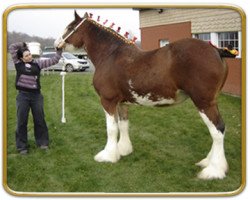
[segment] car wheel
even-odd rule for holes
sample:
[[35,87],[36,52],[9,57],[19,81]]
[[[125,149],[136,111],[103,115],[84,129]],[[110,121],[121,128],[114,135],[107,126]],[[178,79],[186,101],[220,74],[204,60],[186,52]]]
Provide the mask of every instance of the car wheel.
[[72,65],[71,64],[67,64],[66,67],[66,71],[69,72],[73,72],[74,69]]

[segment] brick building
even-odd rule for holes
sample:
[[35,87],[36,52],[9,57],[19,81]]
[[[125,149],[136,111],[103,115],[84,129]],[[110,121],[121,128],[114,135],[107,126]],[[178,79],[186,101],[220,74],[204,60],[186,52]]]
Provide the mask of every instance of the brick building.
[[234,59],[230,58],[226,59],[229,69],[229,73],[223,91],[231,94],[241,96],[241,56],[242,32],[241,15],[236,11],[231,9],[209,8],[164,8],[162,9],[139,9],[140,13],[141,44],[142,49],[147,50],[158,48],[180,39],[185,38],[196,38],[211,42],[220,48],[226,47],[230,44],[239,51],[239,55]]

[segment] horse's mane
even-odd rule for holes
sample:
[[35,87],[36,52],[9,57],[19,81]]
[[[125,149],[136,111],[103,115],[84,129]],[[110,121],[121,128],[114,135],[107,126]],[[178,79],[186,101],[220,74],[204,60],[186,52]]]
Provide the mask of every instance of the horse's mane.
[[100,29],[104,31],[110,35],[111,35],[123,42],[128,44],[132,44],[130,45],[134,44],[134,42],[128,39],[121,35],[117,32],[111,28],[107,27],[106,27],[102,25],[90,18],[88,18],[88,21],[97,27],[101,28]]

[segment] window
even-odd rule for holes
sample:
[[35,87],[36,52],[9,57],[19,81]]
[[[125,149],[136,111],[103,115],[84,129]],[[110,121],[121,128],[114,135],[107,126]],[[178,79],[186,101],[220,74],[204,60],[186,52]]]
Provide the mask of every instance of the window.
[[210,33],[202,33],[198,34],[195,34],[194,37],[201,40],[209,42],[210,41],[211,41]]
[[227,45],[232,45],[234,50],[235,48],[239,53],[238,58],[241,57],[241,33],[240,31],[238,32],[223,32],[217,33],[219,32],[203,33],[196,33],[191,37],[195,38],[210,42],[215,46],[219,48],[225,48],[229,46]]
[[237,50],[239,50],[238,33],[239,32],[224,32],[222,33],[218,33],[218,44],[220,48],[224,48],[229,46],[227,45],[232,45],[233,48]]
[[169,44],[169,41],[165,39],[162,39],[158,42],[160,43],[160,47],[163,47]]

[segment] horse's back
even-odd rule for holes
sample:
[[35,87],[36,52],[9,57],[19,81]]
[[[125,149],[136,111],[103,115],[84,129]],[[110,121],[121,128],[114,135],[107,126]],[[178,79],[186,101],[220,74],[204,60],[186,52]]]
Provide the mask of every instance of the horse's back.
[[139,54],[139,62],[135,62],[135,66],[132,66],[132,69],[137,69],[135,70],[140,71],[139,75],[148,76],[146,80],[152,80],[167,81],[169,85],[171,82],[181,89],[183,89],[188,86],[193,87],[194,84],[203,84],[207,86],[206,82],[213,82],[210,87],[219,87],[222,83],[224,79],[226,71],[226,67],[219,54],[217,50],[206,42],[200,40],[194,39],[183,39],[172,43],[166,46],[152,51],[146,52]]

